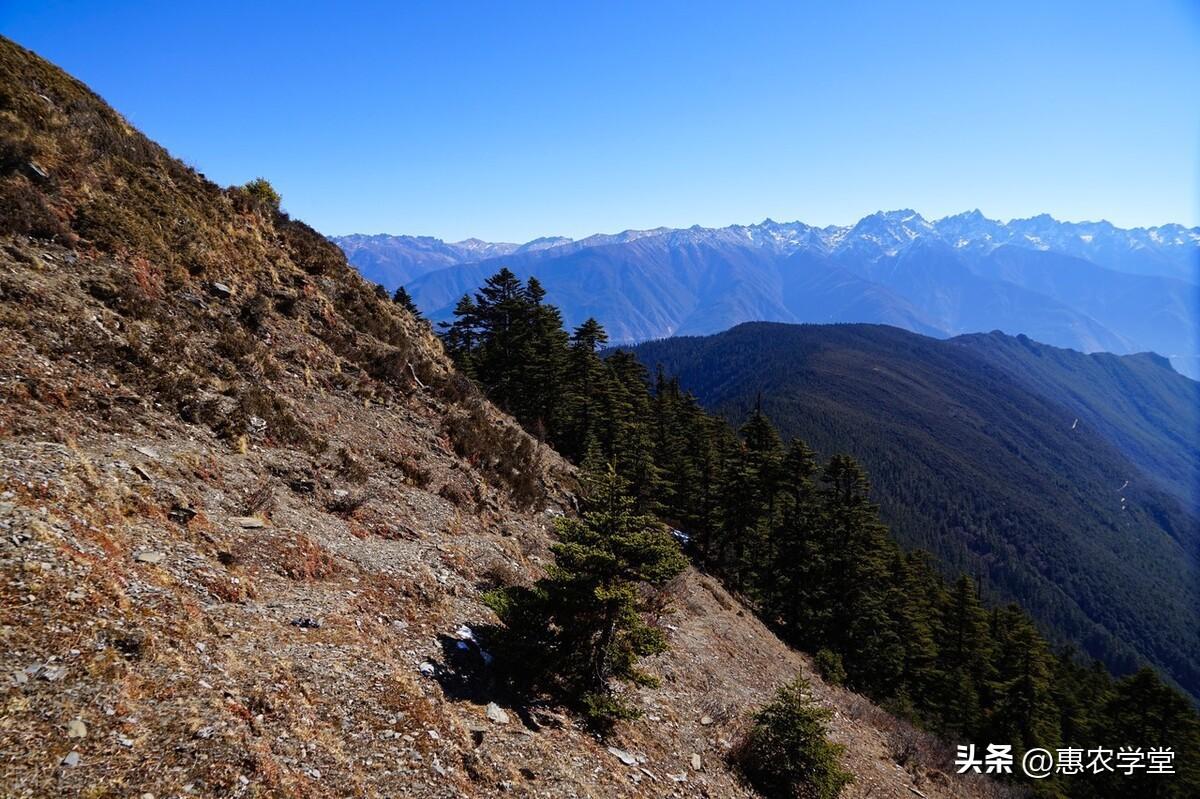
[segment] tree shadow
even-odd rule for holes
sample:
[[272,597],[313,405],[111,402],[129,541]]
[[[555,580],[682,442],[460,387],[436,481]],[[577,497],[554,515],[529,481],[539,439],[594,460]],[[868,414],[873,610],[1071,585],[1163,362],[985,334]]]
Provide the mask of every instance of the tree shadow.
[[458,637],[446,634],[439,635],[437,640],[441,651],[441,660],[431,660],[434,670],[431,677],[438,682],[448,700],[484,706],[493,702],[516,715],[527,729],[538,731],[544,726],[531,715],[529,703],[512,692],[497,675],[494,660],[485,643],[493,639],[498,629],[490,624],[472,628],[473,638]]

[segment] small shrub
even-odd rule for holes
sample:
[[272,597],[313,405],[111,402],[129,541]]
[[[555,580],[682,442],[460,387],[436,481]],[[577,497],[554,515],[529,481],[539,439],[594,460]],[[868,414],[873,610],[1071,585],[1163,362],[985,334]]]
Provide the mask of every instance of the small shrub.
[[69,229],[58,217],[42,195],[22,176],[8,176],[0,180],[0,233],[28,235],[35,238],[64,240],[70,243],[74,238]]
[[828,741],[825,727],[833,713],[818,706],[812,699],[808,682],[802,677],[780,689],[773,701],[755,714],[752,727],[734,753],[735,761],[751,785],[769,799],[801,797],[805,799],[835,799],[853,778],[838,763],[845,747]]
[[276,548],[275,570],[281,575],[298,582],[308,582],[324,580],[338,573],[339,569],[336,559],[323,547],[301,533],[296,533],[289,537],[280,537],[271,542]]
[[818,672],[825,682],[840,686],[845,684],[846,674],[843,661],[840,655],[826,648],[821,648],[815,656],[815,664]]
[[248,198],[261,208],[267,208],[278,211],[281,201],[281,196],[265,178],[259,177],[245,184],[241,189]]

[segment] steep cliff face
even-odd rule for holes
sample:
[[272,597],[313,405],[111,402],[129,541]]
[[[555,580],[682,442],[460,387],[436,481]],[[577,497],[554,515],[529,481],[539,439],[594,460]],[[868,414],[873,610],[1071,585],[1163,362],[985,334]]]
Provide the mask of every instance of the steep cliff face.
[[[223,191],[137,133],[82,85],[13,43],[0,39],[0,669],[7,684],[0,724],[4,795],[173,796],[746,796],[725,758],[748,713],[809,663],[780,643],[713,580],[689,570],[663,596],[671,650],[650,664],[663,684],[640,691],[646,714],[601,742],[561,713],[511,707],[493,695],[470,626],[495,620],[478,599],[483,589],[535,578],[548,561],[553,517],[572,509],[573,469],[488,404],[450,365],[430,329],[375,293],[324,238],[283,214],[265,182]],[[984,796],[999,789],[947,776],[945,754],[860,698],[816,682],[818,696],[837,711],[833,732],[857,777],[850,796]]]

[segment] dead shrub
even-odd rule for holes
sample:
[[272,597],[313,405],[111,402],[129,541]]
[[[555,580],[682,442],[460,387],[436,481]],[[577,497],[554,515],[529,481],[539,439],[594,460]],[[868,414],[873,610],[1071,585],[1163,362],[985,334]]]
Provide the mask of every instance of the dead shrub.
[[444,429],[456,453],[489,477],[497,478],[508,488],[510,496],[518,505],[528,507],[544,498],[545,492],[540,480],[537,447],[534,441],[518,429],[489,418],[484,406],[481,402],[469,408],[460,408],[450,412],[445,418]]
[[343,447],[338,450],[338,468],[339,474],[349,481],[356,483],[363,483],[369,478],[369,471],[360,459],[349,448]]
[[303,534],[295,533],[288,537],[278,537],[272,542],[278,554],[275,563],[276,571],[283,576],[299,582],[308,582],[328,579],[341,571],[334,557],[326,549]]

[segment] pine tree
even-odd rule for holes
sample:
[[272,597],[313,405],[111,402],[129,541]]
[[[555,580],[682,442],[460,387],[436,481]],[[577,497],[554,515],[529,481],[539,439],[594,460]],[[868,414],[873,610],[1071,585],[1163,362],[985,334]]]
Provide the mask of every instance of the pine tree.
[[604,365],[597,352],[607,341],[606,333],[596,320],[590,318],[573,331],[570,342],[562,403],[563,407],[557,442],[560,452],[577,462],[585,456],[590,442],[601,440],[601,429],[604,424],[602,397],[612,387]]
[[441,331],[440,335],[447,351],[460,371],[473,379],[478,379],[478,373],[475,367],[476,353],[481,337],[478,309],[470,294],[464,294],[457,303],[453,312],[455,319],[454,323],[440,322],[438,326]]
[[1088,781],[1095,784],[1096,794],[1101,797],[1151,797],[1155,799],[1178,799],[1200,796],[1200,722],[1193,706],[1178,692],[1165,685],[1152,669],[1145,667],[1115,684],[1112,695],[1100,714],[1103,720],[1097,727],[1097,739],[1105,747],[1117,752],[1123,747],[1142,750],[1143,755],[1151,748],[1173,750],[1172,765],[1177,774],[1167,776],[1148,773],[1143,769],[1128,775],[1122,772],[1105,775],[1098,779],[1088,776]]
[[897,686],[903,661],[903,647],[891,612],[889,586],[889,561],[894,548],[878,518],[878,510],[869,500],[869,484],[861,468],[850,456],[834,456],[822,473],[823,522],[826,526],[826,542],[830,560],[831,624],[826,636],[834,649],[843,655],[850,686],[886,697],[892,696]]
[[973,581],[963,574],[956,582],[947,598],[944,613],[944,639],[939,645],[942,656],[943,683],[939,692],[937,728],[946,737],[972,739],[981,734],[983,725],[983,709],[989,701],[988,691],[992,673],[990,640],[986,613],[979,603]]
[[531,320],[529,334],[528,359],[521,371],[528,384],[527,398],[521,409],[520,421],[540,439],[549,439],[556,442],[559,434],[566,381],[569,338],[563,329],[561,313],[555,306],[543,303],[545,292],[536,277],[529,277],[525,291],[530,307]]
[[392,301],[402,307],[413,315],[418,320],[422,318],[421,314],[415,303],[407,291],[404,286],[399,286],[392,296]]
[[627,482],[610,466],[603,472],[585,475],[586,496],[583,517],[562,519],[558,525],[558,542],[552,547],[556,561],[532,588],[518,586],[490,594],[486,599],[507,627],[496,648],[506,664],[511,682],[526,693],[545,692],[580,709],[601,728],[620,718],[635,718],[637,711],[613,693],[613,681],[650,685],[654,680],[636,666],[639,659],[662,651],[667,644],[661,632],[644,620],[650,609],[645,588],[660,587],[684,569],[685,562],[675,542],[656,519],[635,514]]
[[903,644],[904,657],[901,678],[902,694],[894,699],[891,708],[918,721],[928,721],[928,710],[936,701],[938,688],[943,682],[938,644],[941,631],[940,607],[944,602],[945,588],[927,552],[912,552],[903,555],[897,552],[893,559],[891,580],[894,586],[893,614],[897,622],[897,631]]
[[832,712],[817,705],[813,699],[808,682],[801,677],[778,691],[774,701],[755,713],[752,727],[739,748],[738,762],[750,783],[765,797],[784,799],[801,796],[816,799],[835,799],[846,785],[853,781],[853,776],[842,768],[839,761],[846,748],[827,739],[827,728]]
[[1061,743],[1058,711],[1051,694],[1052,658],[1045,643],[1034,626],[1032,620],[1015,605],[992,611],[991,636],[993,643],[992,710],[988,724],[990,740],[1011,742],[1018,757],[1034,745],[1054,749]]
[[769,548],[769,580],[763,591],[764,609],[768,618],[779,624],[789,638],[795,640],[802,635],[801,630],[815,614],[820,603],[812,595],[812,577],[822,570],[819,560],[823,555],[818,546],[818,524],[819,510],[814,480],[817,470],[815,455],[803,441],[793,440],[782,463],[780,481],[783,509],[780,521],[770,535]]

